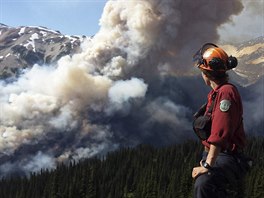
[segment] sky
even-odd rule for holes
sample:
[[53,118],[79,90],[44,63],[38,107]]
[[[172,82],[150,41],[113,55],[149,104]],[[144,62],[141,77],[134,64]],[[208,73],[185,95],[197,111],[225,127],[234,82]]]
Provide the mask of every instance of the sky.
[[12,27],[25,26],[43,26],[55,30],[59,30],[61,33],[69,35],[83,35],[92,36],[98,31],[99,27],[99,20],[103,11],[103,9],[107,0],[1,0],[0,17],[2,23]]
[[[59,30],[61,33],[69,35],[82,35],[91,36],[97,33],[99,29],[99,22],[105,5],[108,0],[0,0],[0,22],[13,27],[24,26],[43,26],[55,30]],[[223,42],[227,42],[231,41],[234,42],[244,40],[249,40],[264,35],[264,0],[243,0],[244,8],[242,12],[237,16],[233,16],[231,22],[219,28],[219,33]]]

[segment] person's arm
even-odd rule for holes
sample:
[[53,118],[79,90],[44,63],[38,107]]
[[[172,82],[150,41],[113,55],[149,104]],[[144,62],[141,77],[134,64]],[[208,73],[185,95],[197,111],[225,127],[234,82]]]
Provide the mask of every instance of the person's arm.
[[208,163],[211,167],[214,166],[216,159],[221,150],[221,147],[217,146],[213,144],[210,144],[210,148],[207,156],[206,163]]
[[199,175],[207,173],[211,167],[212,168],[214,166],[216,159],[221,150],[221,147],[211,144],[210,143],[210,147],[208,155],[207,154],[206,163],[210,166],[206,168],[205,167],[202,160],[200,163],[201,166],[197,167],[194,167],[192,172],[192,176],[194,179],[198,177]]

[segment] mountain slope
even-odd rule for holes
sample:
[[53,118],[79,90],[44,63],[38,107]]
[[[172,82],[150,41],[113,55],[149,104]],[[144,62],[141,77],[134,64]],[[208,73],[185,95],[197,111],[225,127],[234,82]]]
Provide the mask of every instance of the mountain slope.
[[[226,53],[231,54],[234,56],[238,58],[239,63],[238,67],[234,70],[236,74],[243,78],[244,78],[244,82],[243,82],[245,85],[254,83],[255,82],[261,78],[264,74],[264,38],[263,36],[237,45],[224,45],[223,48],[228,52]],[[245,82],[245,78],[246,80],[248,82]]]
[[7,26],[3,24],[0,24],[0,78],[4,78],[9,77],[16,74],[17,70],[22,68],[34,66],[32,65],[37,64],[49,64],[53,63],[63,56],[67,55],[71,55],[78,52],[80,49],[80,43],[87,37],[73,36],[62,35],[59,31],[55,31],[48,29],[44,27],[29,27],[21,26],[16,28]]

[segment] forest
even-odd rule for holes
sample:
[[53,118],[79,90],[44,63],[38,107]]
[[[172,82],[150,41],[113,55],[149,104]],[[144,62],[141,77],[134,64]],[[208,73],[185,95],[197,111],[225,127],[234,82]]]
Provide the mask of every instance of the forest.
[[[202,149],[200,142],[194,141],[187,141],[181,144],[173,145],[162,147],[156,147],[149,145],[139,145],[133,148],[121,148],[102,157],[96,157],[76,162],[72,161],[69,165],[61,164],[54,170],[43,170],[37,173],[31,173],[30,177],[8,177],[0,179],[0,197],[3,198],[191,198],[193,191],[193,180],[191,176],[191,172],[193,167],[198,165]],[[248,145],[245,151],[246,155],[254,159],[254,165],[248,173],[240,189],[240,197],[251,198],[264,198],[264,137],[250,137],[248,140]]]

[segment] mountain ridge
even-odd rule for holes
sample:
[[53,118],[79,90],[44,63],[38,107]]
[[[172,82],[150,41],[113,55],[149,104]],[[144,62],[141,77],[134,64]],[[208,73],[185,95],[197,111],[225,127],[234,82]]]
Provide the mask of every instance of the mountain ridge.
[[70,36],[61,34],[59,31],[52,30],[45,27],[39,26],[20,26],[16,28],[8,26],[4,24],[0,24],[0,78],[3,79],[15,75],[19,69],[31,67],[35,64],[43,65],[50,64],[54,63],[62,57],[66,55],[72,55],[80,51],[80,45],[83,40],[87,38],[86,36]]
[[249,85],[254,83],[263,77],[264,73],[264,55],[263,57],[264,51],[264,36],[247,41],[240,43],[242,44],[232,45],[228,44],[224,45],[223,46],[227,53],[232,55],[238,58],[239,64],[234,70],[237,75],[241,77],[241,79],[246,79],[247,83],[244,82],[244,85]]

